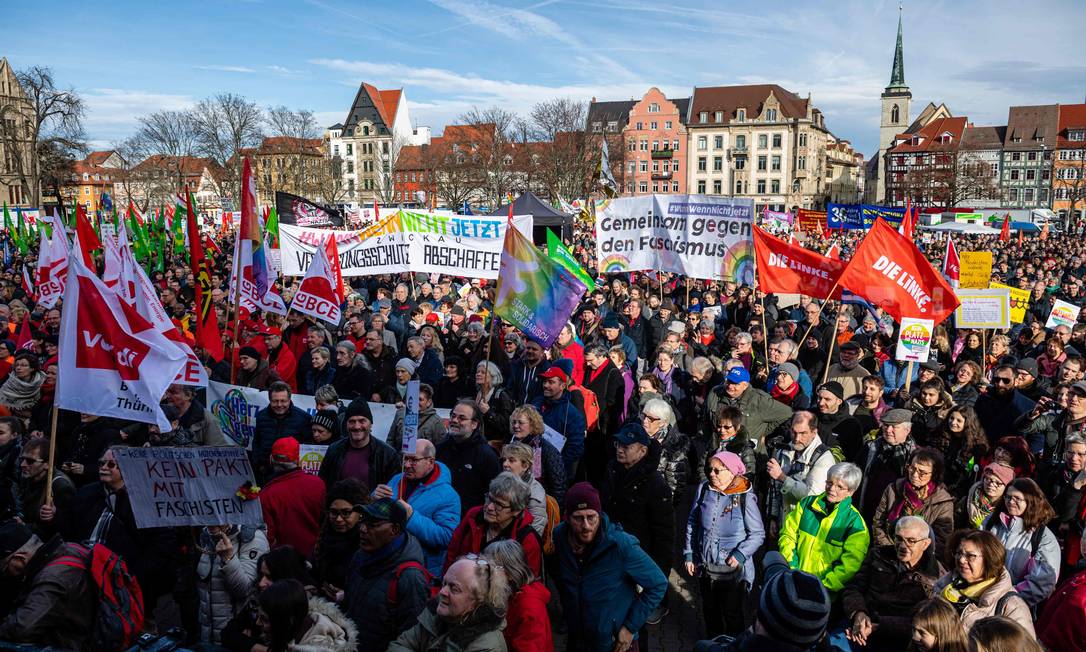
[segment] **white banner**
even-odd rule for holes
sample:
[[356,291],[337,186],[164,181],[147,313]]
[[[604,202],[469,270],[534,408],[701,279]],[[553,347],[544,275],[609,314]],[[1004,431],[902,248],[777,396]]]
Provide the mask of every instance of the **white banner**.
[[957,289],[955,292],[961,303],[954,313],[956,326],[961,329],[1003,329],[1010,328],[1011,321],[1010,294],[1007,288],[997,289]]
[[[335,231],[282,224],[280,228],[283,274],[287,276],[304,276],[315,250],[334,233],[343,277],[411,272],[435,273],[474,278],[497,279],[507,220],[505,216],[463,216],[424,212],[400,211],[364,231]],[[528,238],[532,237],[532,215],[514,216],[514,227]]]
[[753,285],[754,265],[752,237],[752,200],[710,195],[652,195],[612,200],[598,212],[596,221],[597,257],[600,272],[608,273],[651,270],[672,272],[699,279],[730,280]]
[[1045,325],[1046,328],[1054,328],[1057,326],[1064,325],[1070,328],[1076,324],[1080,310],[1080,307],[1065,301],[1056,299]]

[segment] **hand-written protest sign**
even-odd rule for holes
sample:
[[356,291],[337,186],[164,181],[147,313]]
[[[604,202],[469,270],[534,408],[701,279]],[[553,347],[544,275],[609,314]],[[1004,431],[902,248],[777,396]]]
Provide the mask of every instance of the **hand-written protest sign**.
[[959,253],[960,266],[959,287],[980,289],[989,287],[991,277],[993,261],[993,255],[991,251],[977,251],[975,252],[963,252]]
[[1054,304],[1047,321],[1045,325],[1046,328],[1053,328],[1057,326],[1064,325],[1070,328],[1076,324],[1080,310],[1079,306],[1057,299]]
[[895,357],[898,361],[927,362],[929,355],[931,342],[934,330],[934,321],[929,319],[918,319],[905,317],[901,321],[901,327]]
[[403,420],[401,452],[406,455],[415,455],[416,443],[418,432],[420,380],[409,380],[407,386],[405,400],[405,412]]
[[245,483],[253,481],[254,476],[245,450],[234,447],[203,447],[165,448],[121,448],[114,451],[130,500],[137,528],[222,525],[261,525],[263,521],[259,500],[242,500],[236,493]]
[[955,310],[955,323],[958,328],[993,329],[1009,328],[1011,323],[1010,296],[1006,289],[960,289],[955,292],[962,304]]
[[[362,231],[333,231],[280,224],[280,243],[283,259],[283,274],[291,276],[304,275],[318,246],[334,233],[340,260],[341,272],[344,277],[415,272],[447,274],[477,278],[497,279],[507,220],[506,216],[460,216],[423,212],[401,211]],[[513,217],[514,228],[531,239],[533,219],[530,215]]]
[[1011,323],[1016,324],[1023,322],[1030,303],[1030,291],[998,283],[991,283],[989,287],[992,289],[1005,289],[1009,292],[1010,318]]
[[317,475],[326,453],[328,446],[324,445],[304,444],[300,446],[300,468],[308,474],[313,475]]
[[610,201],[598,214],[596,223],[598,267],[600,271],[610,273],[649,270],[672,272],[694,278],[735,281],[748,284],[753,283],[752,200],[708,195],[683,195],[679,194],[619,198]]
[[797,216],[798,229],[805,232],[821,232],[823,227],[827,224],[827,212],[805,209],[798,209]]

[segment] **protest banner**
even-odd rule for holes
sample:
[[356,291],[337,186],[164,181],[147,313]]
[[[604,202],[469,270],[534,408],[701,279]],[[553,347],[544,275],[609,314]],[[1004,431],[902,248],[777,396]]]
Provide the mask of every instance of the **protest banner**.
[[596,215],[597,255],[599,271],[606,273],[651,270],[671,272],[699,279],[728,280],[748,284],[753,283],[752,200],[708,195],[662,194],[611,199]]
[[308,474],[313,475],[317,475],[327,451],[328,445],[301,444],[299,448],[300,457],[299,462],[300,468]]
[[904,207],[888,207],[868,205],[829,203],[827,207],[827,217],[826,224],[828,228],[851,230],[872,228],[877,219],[881,218],[895,228],[899,226],[904,216]]
[[1045,326],[1047,328],[1053,328],[1057,326],[1064,325],[1070,328],[1076,324],[1080,310],[1079,306],[1070,303],[1062,300],[1056,299]]
[[343,226],[344,222],[343,216],[337,208],[320,204],[299,196],[287,192],[275,191],[275,197],[276,211],[281,225],[287,224],[307,227],[330,226]]
[[401,453],[414,456],[418,432],[420,380],[408,380],[405,397],[405,411],[403,420]]
[[[505,216],[461,216],[403,210],[362,231],[335,231],[305,228],[286,224],[280,224],[280,243],[283,259],[283,275],[299,276],[305,273],[318,246],[322,246],[328,238],[335,236],[341,271],[343,277],[411,272],[433,273],[492,279],[498,278],[501,254],[507,221]],[[513,223],[516,229],[530,239],[533,221],[532,215],[514,216]]]
[[259,500],[246,500],[238,496],[238,491],[246,482],[254,483],[253,472],[245,450],[235,447],[152,447],[114,449],[114,454],[128,494],[137,528],[225,525],[262,525],[263,519]]
[[1011,321],[1010,294],[1006,289],[958,289],[956,294],[961,303],[954,313],[956,326],[961,329],[1002,329],[1010,327]]
[[789,212],[770,211],[768,207],[762,211],[762,226],[773,232],[789,231],[793,221],[793,215]]
[[934,333],[934,321],[930,319],[918,319],[905,317],[901,321],[901,327],[895,355],[896,360],[922,363],[927,361],[929,357],[931,341]]
[[862,229],[868,229],[872,228],[877,219],[881,218],[896,229],[900,226],[903,219],[905,211],[904,207],[890,207],[867,205],[861,205],[861,213]]
[[827,222],[827,212],[814,210],[804,209],[800,208],[797,212],[796,224],[798,225],[799,230],[806,232],[821,232],[822,228],[826,226]]
[[1016,288],[999,283],[992,282],[989,287],[993,289],[1005,289],[1009,291],[1010,318],[1011,324],[1018,324],[1023,322],[1030,303],[1030,291],[1025,289]]
[[[207,391],[208,407],[226,437],[243,448],[251,449],[257,412],[269,405],[268,395],[266,391],[214,381],[209,381]],[[386,441],[393,424],[397,410],[395,405],[369,402],[373,418],[372,436],[382,441]],[[291,398],[292,404],[313,416],[317,410],[315,399],[312,395],[292,394]],[[451,410],[440,408],[435,411],[446,422]],[[351,401],[340,399],[343,406],[348,405]]]
[[980,289],[989,288],[993,262],[993,253],[988,251],[959,252],[959,287],[967,289]]

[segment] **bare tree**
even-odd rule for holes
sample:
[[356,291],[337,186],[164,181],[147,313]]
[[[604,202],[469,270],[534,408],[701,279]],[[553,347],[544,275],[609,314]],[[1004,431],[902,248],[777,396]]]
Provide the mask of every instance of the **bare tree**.
[[968,200],[998,199],[1000,192],[990,165],[973,152],[951,147],[944,150],[925,154],[921,162],[910,167],[905,176],[903,185],[906,195],[919,204],[928,204],[945,208],[953,208]]
[[496,208],[511,189],[514,175],[511,139],[514,124],[517,118],[516,114],[496,106],[485,109],[473,108],[459,118],[461,123],[470,127],[474,127],[478,135],[472,159],[475,167],[478,186],[482,191],[486,202]]
[[424,177],[432,180],[433,190],[444,205],[456,209],[479,193],[478,170],[473,158],[472,145],[465,139],[461,142],[450,142],[450,130],[446,128],[446,137],[438,144],[424,147],[422,155]]
[[236,198],[240,197],[242,162],[239,154],[242,149],[257,146],[262,138],[263,116],[258,105],[239,95],[231,93],[222,93],[199,102],[192,112],[193,124],[197,140],[197,149],[201,154],[214,160],[225,168],[227,173],[221,184],[220,194]]
[[[73,89],[63,90],[57,88],[50,68],[35,66],[16,73],[16,79],[26,97],[0,104],[0,136],[6,156],[5,167],[30,193],[31,205],[40,206],[43,177],[56,181],[70,165],[75,153],[86,151],[85,136],[82,122],[85,110],[83,100]],[[52,170],[45,166],[56,166]],[[56,188],[59,197],[60,188]]]
[[[567,98],[559,98],[535,104],[529,116],[542,144],[540,151],[540,177],[550,192],[552,202],[558,195],[568,199],[585,195],[599,160],[599,142],[585,130],[588,107],[587,103]],[[613,144],[609,143],[613,151],[622,152],[622,148],[615,150]]]
[[347,198],[347,187],[344,181],[343,170],[345,163],[342,157],[337,155],[333,156],[325,154],[322,158],[316,171],[315,186],[318,199],[329,205],[338,205],[344,203]]
[[321,184],[316,177],[331,170],[325,164],[321,147],[312,142],[320,138],[321,131],[312,112],[307,110],[291,110],[284,106],[270,107],[267,111],[267,121],[271,135],[284,139],[272,149],[277,156],[281,156],[285,164],[278,174],[278,187],[266,189],[273,195],[275,190],[282,190],[311,198]]
[[377,180],[377,187],[376,192],[381,203],[388,205],[395,203],[395,180],[396,168],[400,158],[401,150],[407,143],[403,135],[393,131],[389,139],[381,141],[372,148],[373,169]]
[[188,111],[175,111],[167,110],[153,113],[139,119],[140,126],[135,135],[136,141],[149,157],[159,157],[145,159],[135,166],[138,176],[146,182],[136,188],[138,194],[145,197],[145,206],[155,201],[162,203],[169,201],[172,195],[183,189],[186,158],[195,156],[199,146],[199,137],[193,114]]

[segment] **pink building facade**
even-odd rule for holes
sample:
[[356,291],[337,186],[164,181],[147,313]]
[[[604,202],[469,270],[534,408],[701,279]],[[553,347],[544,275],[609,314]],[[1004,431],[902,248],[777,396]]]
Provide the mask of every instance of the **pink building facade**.
[[653,87],[629,110],[629,118],[623,130],[625,144],[623,160],[624,168],[624,195],[637,195],[686,192],[686,160],[687,132],[685,124],[688,99],[668,100],[658,88]]

